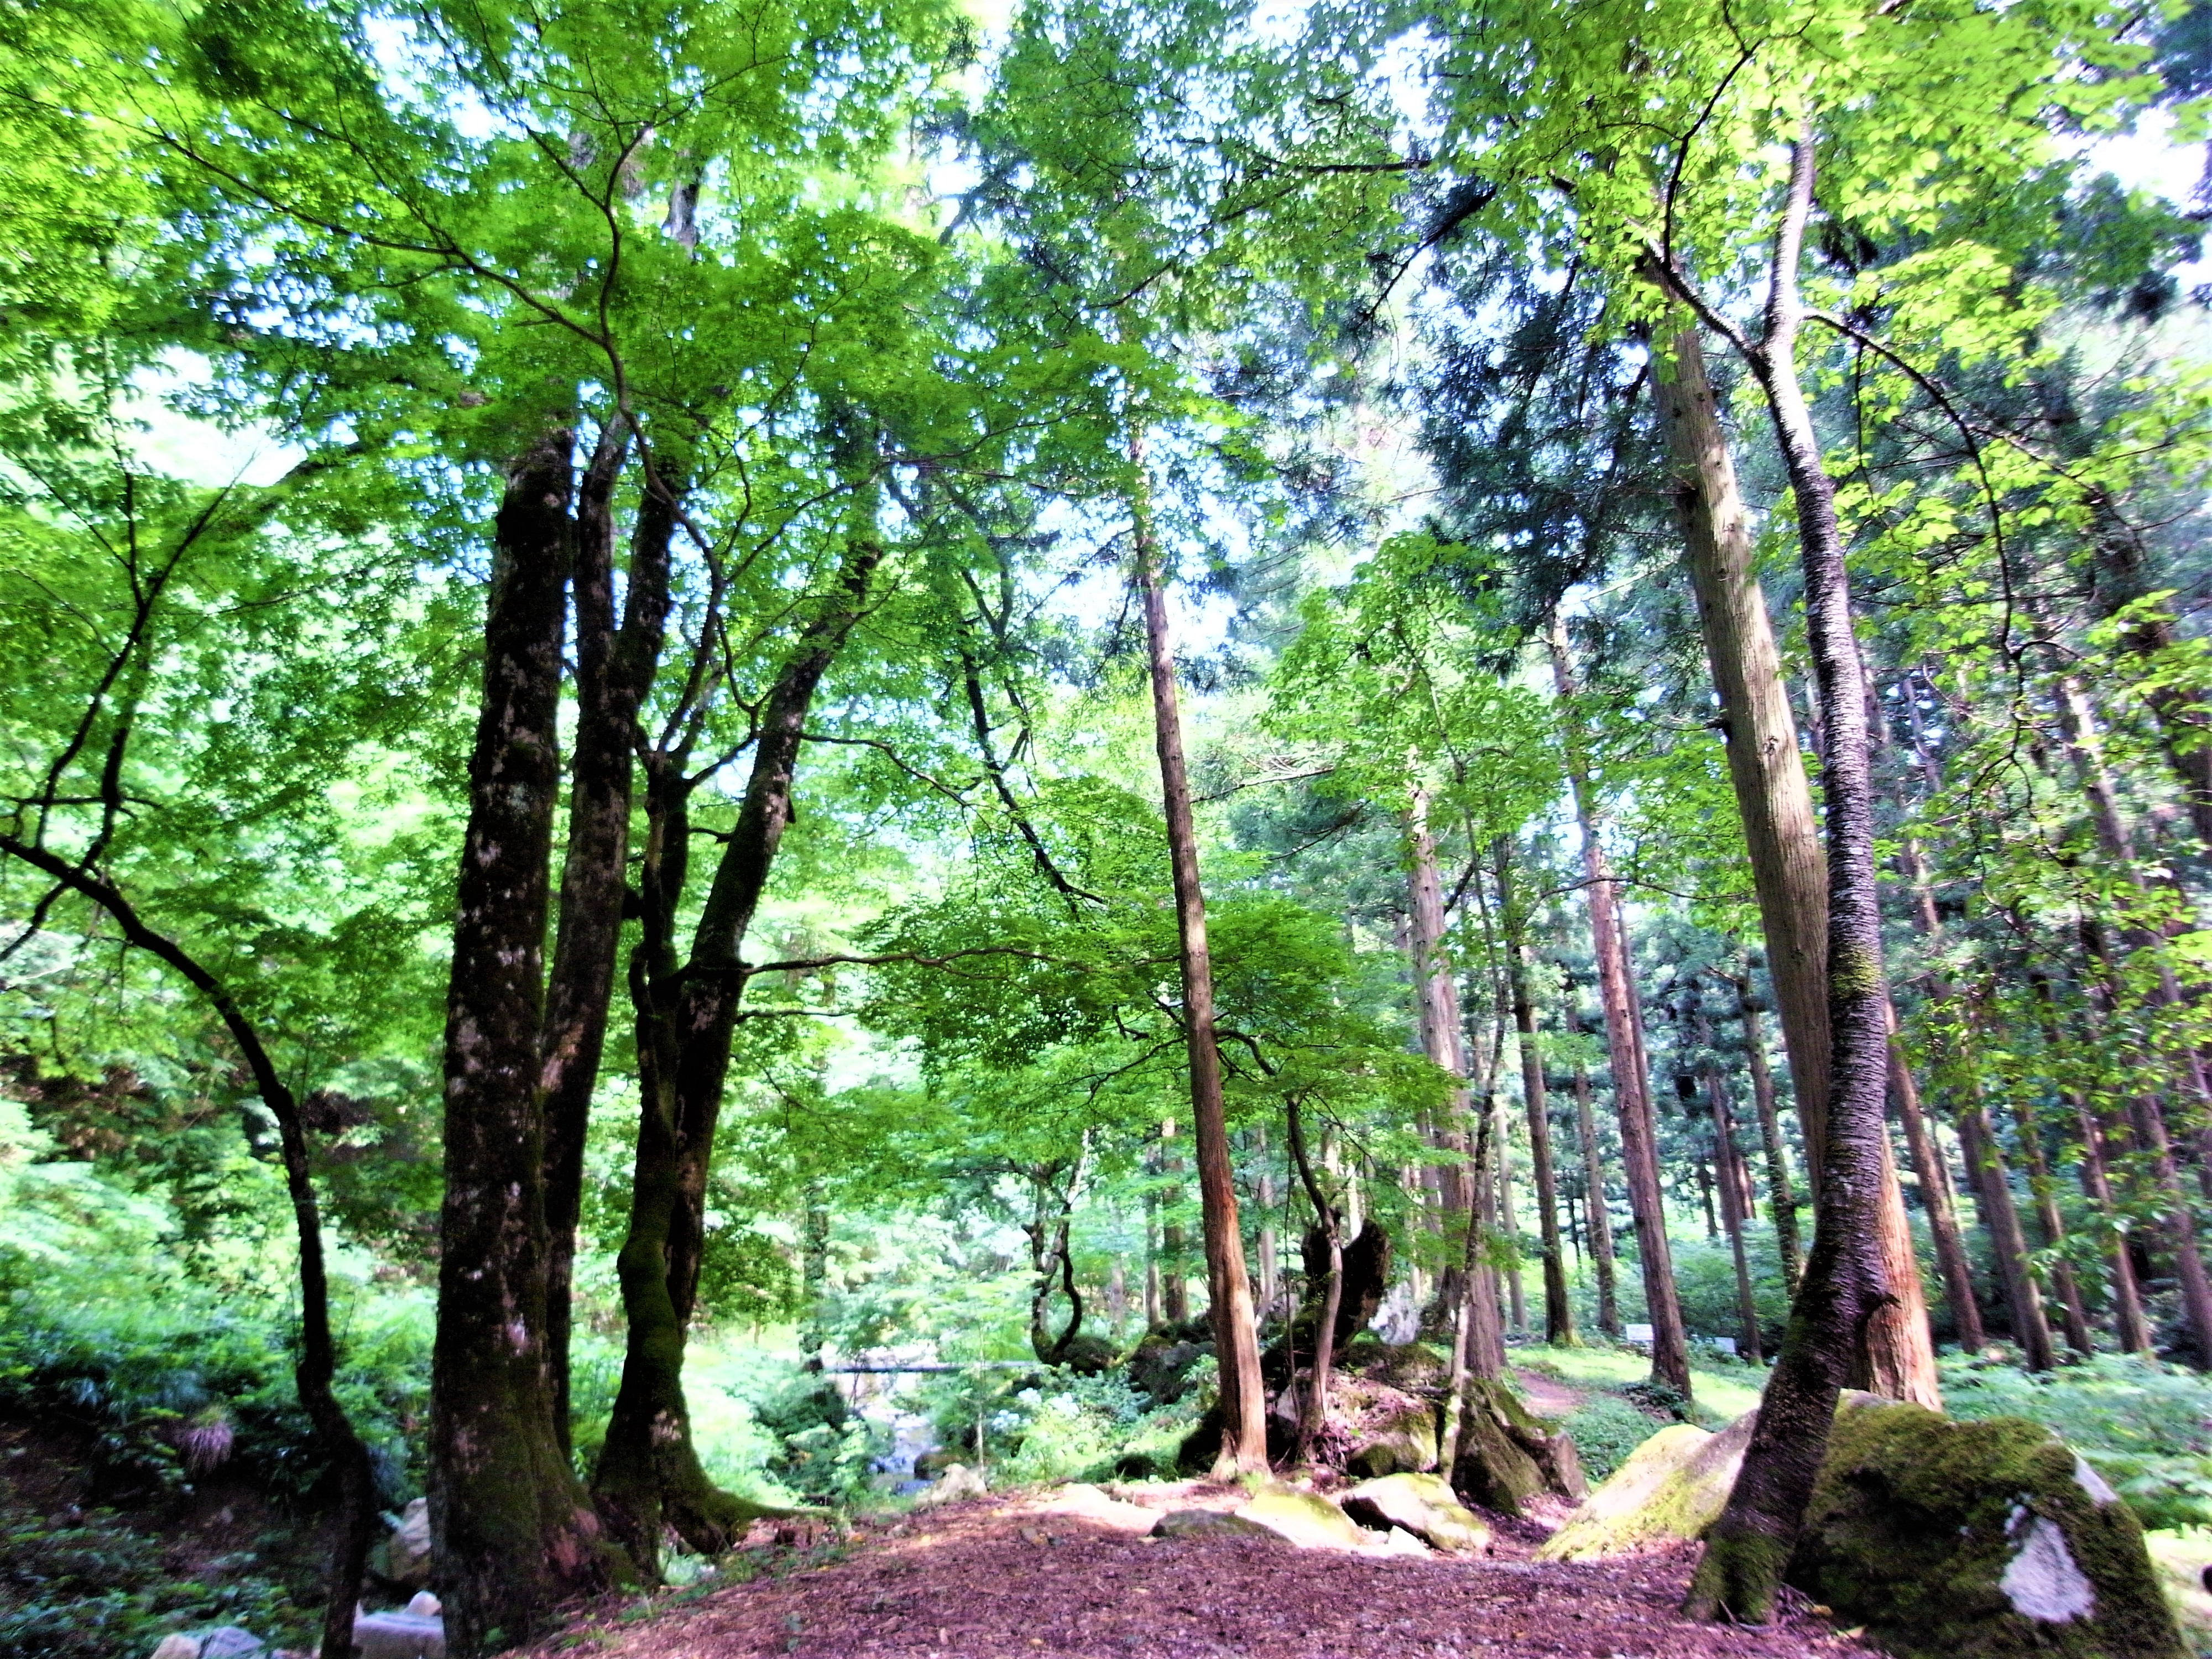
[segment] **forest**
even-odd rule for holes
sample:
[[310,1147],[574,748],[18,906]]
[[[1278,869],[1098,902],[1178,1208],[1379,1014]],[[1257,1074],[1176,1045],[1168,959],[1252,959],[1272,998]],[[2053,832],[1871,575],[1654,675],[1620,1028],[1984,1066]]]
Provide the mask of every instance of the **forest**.
[[[1984,1504],[2023,1652],[2212,1653],[2212,8],[2197,0],[0,0],[0,1651],[31,1659],[475,1658],[872,1561],[866,1540],[1062,1490],[1109,1505],[1341,1501],[1358,1477],[1434,1478],[1503,1561],[1624,1467],[1737,1425],[1710,1514],[1674,1536],[1664,1610],[1692,1644],[1823,1615],[1895,1654],[1967,1650],[1855,1613],[1826,1527],[1880,1422],[2072,1457],[2073,1496]],[[2124,1640],[2064,1598],[2154,1571],[2168,1588]],[[2053,1613],[2018,1588],[2029,1510],[2065,1567]],[[861,1652],[789,1611],[775,1644],[625,1652]],[[947,1638],[893,1652],[1099,1652],[1073,1638]],[[1180,1645],[1162,1631],[1117,1652],[1413,1652],[1412,1648]],[[2118,1566],[2082,1541],[2086,1491]],[[418,1617],[441,1645],[374,1645]]]

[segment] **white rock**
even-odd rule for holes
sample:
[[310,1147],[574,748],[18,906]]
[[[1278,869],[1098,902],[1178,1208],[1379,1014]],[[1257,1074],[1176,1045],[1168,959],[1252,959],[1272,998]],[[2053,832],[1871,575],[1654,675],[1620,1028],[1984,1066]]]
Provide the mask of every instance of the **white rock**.
[[2021,1546],[1998,1583],[2018,1613],[2041,1622],[2056,1624],[2091,1617],[2096,1606],[2094,1587],[2073,1559],[2060,1528],[2039,1516],[2028,1527]]
[[2118,1501],[2118,1494],[2091,1465],[2076,1452],[2074,1460],[2074,1477],[2077,1484],[2100,1506]]
[[175,1632],[163,1638],[153,1651],[150,1659],[198,1659],[202,1641],[198,1636],[182,1632]]
[[915,1497],[914,1506],[917,1509],[925,1509],[951,1502],[988,1495],[988,1488],[985,1475],[962,1464],[955,1463],[946,1467],[935,1482]]
[[426,1589],[416,1594],[407,1604],[405,1612],[416,1617],[436,1618],[441,1615],[441,1604],[435,1595]]
[[357,1614],[354,1625],[354,1638],[358,1659],[445,1659],[445,1637],[441,1618],[419,1616],[407,1612],[390,1612],[370,1614]]

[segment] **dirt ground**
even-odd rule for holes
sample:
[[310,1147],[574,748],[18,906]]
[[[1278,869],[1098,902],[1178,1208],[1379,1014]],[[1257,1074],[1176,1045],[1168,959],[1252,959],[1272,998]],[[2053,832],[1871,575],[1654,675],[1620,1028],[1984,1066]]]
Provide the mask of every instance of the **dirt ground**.
[[[1087,1659],[1192,1659],[1218,1655],[1257,1659],[1414,1659],[1414,1656],[1559,1656],[1565,1659],[1843,1659],[1873,1651],[1802,1611],[1765,1631],[1691,1625],[1675,1613],[1694,1556],[1690,1549],[1607,1565],[1538,1565],[1528,1559],[1546,1526],[1501,1522],[1487,1557],[1383,1557],[1243,1537],[1143,1539],[1126,1508],[1104,1519],[1074,1511],[1048,1495],[975,1499],[859,1532],[843,1544],[755,1552],[763,1576],[578,1626],[544,1650],[571,1659],[580,1647],[610,1659],[740,1659],[740,1656],[905,1656],[915,1659],[998,1659],[999,1656],[1068,1655]],[[1236,1488],[1186,1484],[1121,1490],[1146,1509],[1233,1508],[1243,1497]]]

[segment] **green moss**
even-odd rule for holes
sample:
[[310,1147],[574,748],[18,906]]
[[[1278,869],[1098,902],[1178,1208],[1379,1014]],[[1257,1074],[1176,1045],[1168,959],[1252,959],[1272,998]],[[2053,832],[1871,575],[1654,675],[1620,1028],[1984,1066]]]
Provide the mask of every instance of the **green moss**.
[[1781,1587],[1790,1552],[1784,1541],[1753,1533],[1709,1540],[1686,1599],[1684,1610],[1690,1618],[1704,1620],[1724,1619],[1739,1623],[1763,1626],[1771,1619],[1776,1594]]
[[[1959,1425],[1916,1406],[1877,1404],[1841,1413],[1789,1571],[1790,1580],[1894,1652],[1911,1659],[1979,1659],[2033,1652],[2089,1659],[2172,1659],[2182,1650],[2134,1516],[2117,1499],[2103,1500],[2078,1478],[2076,1455],[2040,1425],[2013,1418]],[[2000,1583],[2037,1520],[2056,1528],[2072,1561],[2094,1589],[2087,1615],[2047,1622],[2019,1612]]]

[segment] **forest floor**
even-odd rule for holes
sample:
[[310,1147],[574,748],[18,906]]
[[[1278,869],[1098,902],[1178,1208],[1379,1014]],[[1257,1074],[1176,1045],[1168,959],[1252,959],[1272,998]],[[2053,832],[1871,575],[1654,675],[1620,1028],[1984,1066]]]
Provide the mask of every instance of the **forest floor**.
[[1602,1564],[1537,1564],[1529,1558],[1550,1525],[1492,1516],[1493,1546],[1482,1558],[1391,1556],[1234,1535],[1159,1540],[1139,1534],[1159,1510],[1236,1508],[1247,1495],[1236,1486],[1182,1482],[1115,1487],[1111,1504],[1091,1488],[1060,1488],[972,1500],[857,1529],[845,1540],[799,1540],[748,1553],[761,1574],[749,1582],[692,1590],[574,1628],[544,1650],[544,1659],[588,1647],[598,1659],[750,1659],[750,1656],[884,1656],[886,1659],[990,1659],[1060,1654],[1085,1659],[1414,1659],[1414,1656],[1556,1656],[1559,1659],[1849,1659],[1874,1650],[1827,1626],[1799,1601],[1777,1626],[1757,1631],[1690,1623],[1676,1613],[1695,1554],[1691,1547]]

